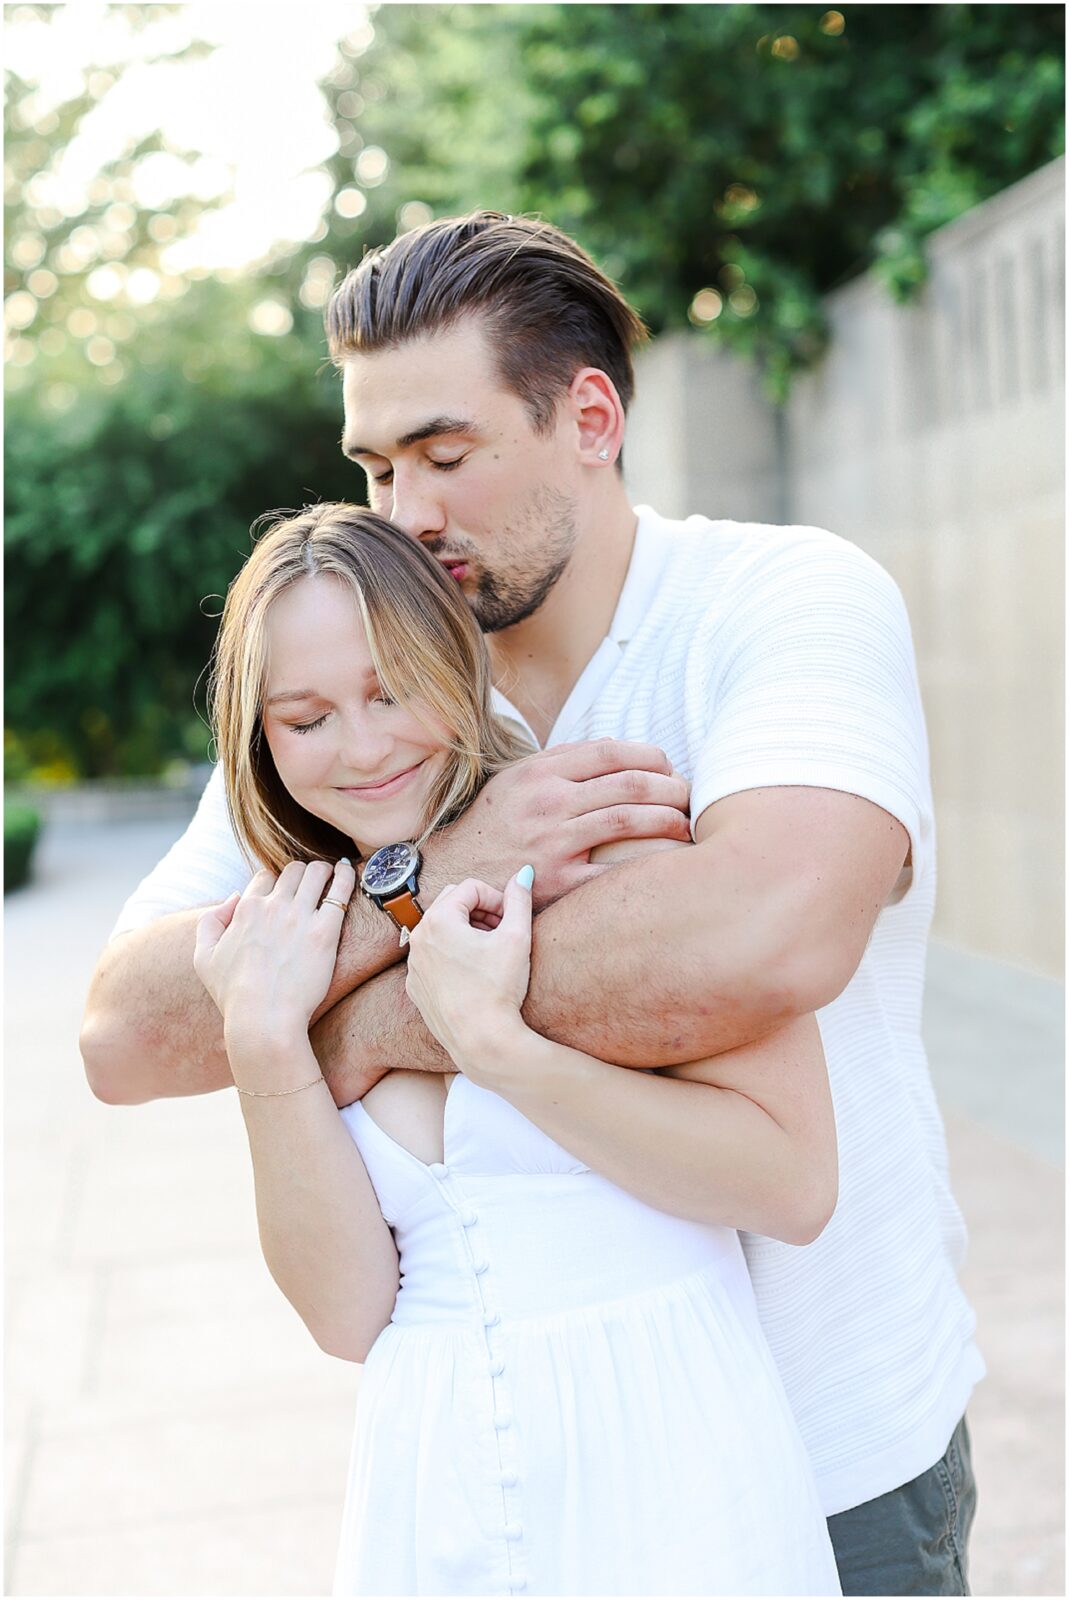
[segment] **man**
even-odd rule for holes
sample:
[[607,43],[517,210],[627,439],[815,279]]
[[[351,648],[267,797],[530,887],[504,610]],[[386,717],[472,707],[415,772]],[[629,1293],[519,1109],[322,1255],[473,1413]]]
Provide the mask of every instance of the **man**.
[[[619,468],[639,319],[574,242],[545,224],[481,213],[431,224],[368,256],[337,290],[327,314],[331,352],[343,375],[346,452],[366,470],[372,506],[424,543],[460,585],[488,637],[501,707],[545,752],[496,777],[464,817],[430,841],[413,881],[351,906],[332,989],[312,1037],[339,1105],[354,1098],[390,1066],[443,1070],[448,1064],[406,1000],[395,917],[418,915],[445,883],[473,875],[501,884],[520,862],[532,862],[540,894],[527,1018],[540,1032],[627,1067],[670,1064],[714,1054],[760,1036],[789,1017],[818,1009],[840,1134],[840,1206],[819,1240],[804,1250],[743,1235],[762,1320],[818,1475],[846,1594],[965,1594],[965,1546],[975,1500],[962,1412],[983,1365],[972,1341],[973,1317],[955,1281],[965,1237],[947,1182],[944,1140],[918,1032],[924,953],[934,890],[934,842],[925,739],[907,620],[895,585],[858,549],[822,531],[665,519],[629,505]],[[82,1043],[91,1083],[100,1097],[121,1103],[228,1084],[219,1020],[191,970],[195,906],[221,899],[248,880],[215,778],[189,831],[129,903],[95,977]],[[586,861],[591,846],[612,836],[686,834],[674,765],[690,782],[695,850],[665,852],[600,872]]]

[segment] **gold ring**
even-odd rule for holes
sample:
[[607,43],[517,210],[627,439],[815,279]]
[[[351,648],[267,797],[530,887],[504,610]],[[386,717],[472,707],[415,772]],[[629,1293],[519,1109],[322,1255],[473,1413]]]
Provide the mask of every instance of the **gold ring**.
[[343,913],[348,910],[350,902],[330,897],[324,897],[322,904],[332,904],[342,909]]

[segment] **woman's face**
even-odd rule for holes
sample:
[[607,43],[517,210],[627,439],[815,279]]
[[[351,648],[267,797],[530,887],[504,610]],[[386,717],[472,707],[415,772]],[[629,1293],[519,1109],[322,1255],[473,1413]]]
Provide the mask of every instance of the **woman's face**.
[[351,838],[362,856],[385,844],[414,839],[421,830],[427,799],[447,760],[447,730],[421,705],[392,703],[378,683],[357,601],[342,580],[326,575],[301,577],[271,604],[266,625],[268,664],[263,723],[266,738],[284,787],[298,804]]

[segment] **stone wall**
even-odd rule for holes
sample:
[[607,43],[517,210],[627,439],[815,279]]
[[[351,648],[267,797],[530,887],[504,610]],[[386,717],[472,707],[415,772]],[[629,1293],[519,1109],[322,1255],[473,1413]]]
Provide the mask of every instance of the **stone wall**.
[[798,381],[783,412],[768,406],[753,373],[697,336],[667,336],[642,357],[626,457],[632,496],[666,512],[821,525],[853,539],[881,562],[900,584],[910,609],[931,744],[941,854],[936,933],[963,947],[1050,974],[1060,974],[1063,956],[1063,868],[1064,162],[1058,160],[940,231],[930,239],[931,279],[917,304],[897,307],[870,276],[830,295],[831,348],[819,368]]

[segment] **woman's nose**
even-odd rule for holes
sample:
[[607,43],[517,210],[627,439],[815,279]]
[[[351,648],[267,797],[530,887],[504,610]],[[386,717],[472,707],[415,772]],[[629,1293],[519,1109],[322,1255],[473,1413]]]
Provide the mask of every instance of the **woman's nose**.
[[377,776],[388,759],[394,743],[392,735],[372,713],[370,708],[346,719],[341,750],[341,756],[344,763],[354,775],[368,774],[369,779]]

